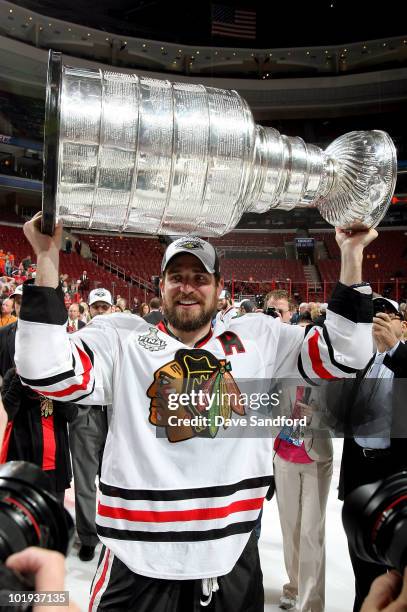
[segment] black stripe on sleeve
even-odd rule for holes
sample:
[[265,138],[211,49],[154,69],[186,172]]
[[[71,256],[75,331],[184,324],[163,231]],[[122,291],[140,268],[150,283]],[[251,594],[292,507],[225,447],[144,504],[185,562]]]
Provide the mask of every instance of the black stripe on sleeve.
[[37,379],[30,379],[20,376],[20,378],[23,382],[29,386],[37,387],[41,386],[45,387],[50,386],[63,381],[70,378],[75,377],[75,373],[74,370],[70,370],[47,378]]
[[330,360],[333,365],[338,369],[346,373],[352,374],[357,372],[358,370],[337,362],[334,356],[334,351],[330,340],[328,331],[324,325],[322,328],[323,337],[325,341],[327,347]]
[[304,369],[303,365],[301,352],[304,345],[305,341],[306,338],[309,333],[314,331],[315,326],[313,325],[309,325],[305,327],[304,335],[303,344],[299,353],[297,362],[297,366],[300,373],[303,379],[309,384],[313,386],[318,386],[318,384],[314,382],[313,381],[312,379],[308,377]]
[[94,366],[94,356],[93,352],[86,343],[82,340],[82,344],[85,351],[90,359],[92,366]]
[[310,385],[314,386],[318,386],[318,384],[314,382],[311,378],[309,378],[305,372],[302,361],[301,352],[298,357],[297,367],[303,379]]
[[355,323],[372,323],[373,315],[372,295],[364,294],[343,284],[338,282],[327,305],[330,311],[346,318]]
[[92,386],[92,389],[86,393],[81,396],[77,398],[73,398],[75,399],[70,401],[72,401],[75,403],[76,403],[87,397],[93,393],[95,386],[95,379]]
[[[35,386],[33,387],[43,386],[45,387],[53,385],[68,379],[76,376],[74,369],[46,378],[36,379],[30,379],[20,376],[22,381],[29,386]],[[82,341],[83,348],[87,354],[90,360],[93,368],[94,362],[94,355],[92,351],[86,343]],[[73,367],[75,367],[75,358],[73,352],[72,355]],[[81,397],[85,397],[90,394],[93,390],[92,391]]]
[[233,535],[251,532],[256,525],[258,520],[235,523],[222,528],[198,531],[168,531],[154,532],[126,530],[104,527],[96,524],[96,528],[97,532],[100,536],[118,540],[161,542],[189,542],[213,540],[227,537]]
[[23,284],[23,294],[20,315],[20,319],[25,321],[58,325],[64,325],[67,320],[67,313],[63,298],[63,293],[60,286],[56,289],[49,287],[42,287],[30,284]]
[[129,500],[171,501],[200,498],[221,497],[231,495],[237,491],[242,490],[270,486],[272,480],[272,476],[266,476],[246,479],[234,484],[217,486],[190,489],[170,490],[141,490],[125,489],[108,485],[103,482],[99,484],[100,491],[105,495],[112,497],[118,497]]

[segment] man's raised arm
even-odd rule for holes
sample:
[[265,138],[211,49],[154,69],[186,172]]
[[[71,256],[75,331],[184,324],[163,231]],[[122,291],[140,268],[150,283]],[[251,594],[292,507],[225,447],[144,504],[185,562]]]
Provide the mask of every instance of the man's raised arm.
[[59,222],[56,226],[53,237],[40,233],[41,213],[37,213],[29,222],[25,223],[23,230],[26,237],[32,246],[37,258],[37,266],[35,282],[35,286],[48,287],[56,289],[59,284],[59,252],[61,247],[62,235],[62,224]]
[[67,312],[64,304],[62,291],[59,285],[59,251],[62,234],[62,227],[59,223],[52,238],[40,233],[41,214],[37,214],[32,220],[25,224],[24,233],[31,244],[37,257],[37,270],[35,285],[25,285],[16,338],[15,362],[22,382],[45,396],[62,401],[72,401],[88,404],[110,404],[112,399],[111,385],[118,344],[118,337],[112,325],[107,322],[95,320],[91,325],[72,335],[66,333]]
[[350,232],[336,229],[336,239],[341,251],[341,269],[340,280],[336,286],[329,301],[326,320],[324,326],[315,326],[307,328],[305,334],[294,326],[283,325],[280,337],[279,348],[283,357],[278,374],[280,378],[292,376],[291,372],[298,366],[298,374],[309,381],[316,378],[328,379],[353,377],[357,371],[365,366],[373,354],[372,327],[373,312],[372,303],[372,290],[369,284],[362,282],[362,273],[363,251],[377,236],[376,230],[372,229],[364,231]]

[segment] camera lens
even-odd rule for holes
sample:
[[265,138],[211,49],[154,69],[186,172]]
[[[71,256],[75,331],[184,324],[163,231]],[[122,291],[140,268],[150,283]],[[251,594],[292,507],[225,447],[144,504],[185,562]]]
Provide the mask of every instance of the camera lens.
[[402,573],[407,565],[407,471],[402,471],[395,474],[386,479],[359,487],[350,493],[345,499],[342,514],[343,524],[351,546],[359,557],[367,561],[395,568]]
[[10,554],[20,551],[29,546],[37,546],[58,551],[66,555],[73,540],[74,526],[72,518],[50,491],[48,477],[38,466],[22,461],[11,461],[0,466],[0,561],[5,561]]
[[265,312],[266,315],[276,318],[279,316],[276,308],[274,307],[268,307]]

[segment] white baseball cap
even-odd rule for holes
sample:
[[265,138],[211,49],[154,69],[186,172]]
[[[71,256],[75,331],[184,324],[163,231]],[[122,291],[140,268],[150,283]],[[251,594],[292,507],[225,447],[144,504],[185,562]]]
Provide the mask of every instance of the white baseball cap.
[[161,268],[161,272],[164,272],[171,259],[177,255],[183,253],[188,253],[197,257],[205,267],[206,271],[212,274],[216,273],[219,274],[219,260],[215,249],[210,243],[205,241],[198,237],[190,236],[178,238],[168,246],[163,257]]
[[23,294],[23,284],[17,285],[14,291],[9,297],[10,298],[12,298],[16,296],[22,296]]
[[88,304],[91,305],[99,301],[107,303],[111,306],[113,305],[113,302],[111,294],[107,289],[102,288],[98,288],[93,290],[89,293]]
[[386,307],[394,310],[396,312],[394,313],[399,313],[399,305],[396,301],[383,297],[379,296],[375,298],[374,297],[373,302],[376,311],[376,312],[380,312],[376,308]]

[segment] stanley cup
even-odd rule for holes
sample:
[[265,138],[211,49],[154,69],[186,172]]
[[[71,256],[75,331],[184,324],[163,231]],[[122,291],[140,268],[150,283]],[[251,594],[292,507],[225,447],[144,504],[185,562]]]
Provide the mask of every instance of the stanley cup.
[[364,131],[347,133],[336,140],[324,151],[315,145],[306,144],[301,138],[284,136],[272,128],[256,125],[247,103],[235,92],[186,83],[174,83],[104,70],[75,68],[62,65],[61,54],[50,51],[46,107],[44,157],[43,232],[52,233],[56,217],[75,228],[158,234],[195,234],[205,237],[221,235],[233,229],[245,212],[263,213],[271,209],[289,210],[295,207],[316,207],[324,219],[334,226],[345,228],[373,227],[382,219],[392,198],[396,179],[396,155],[392,139],[383,131]]

